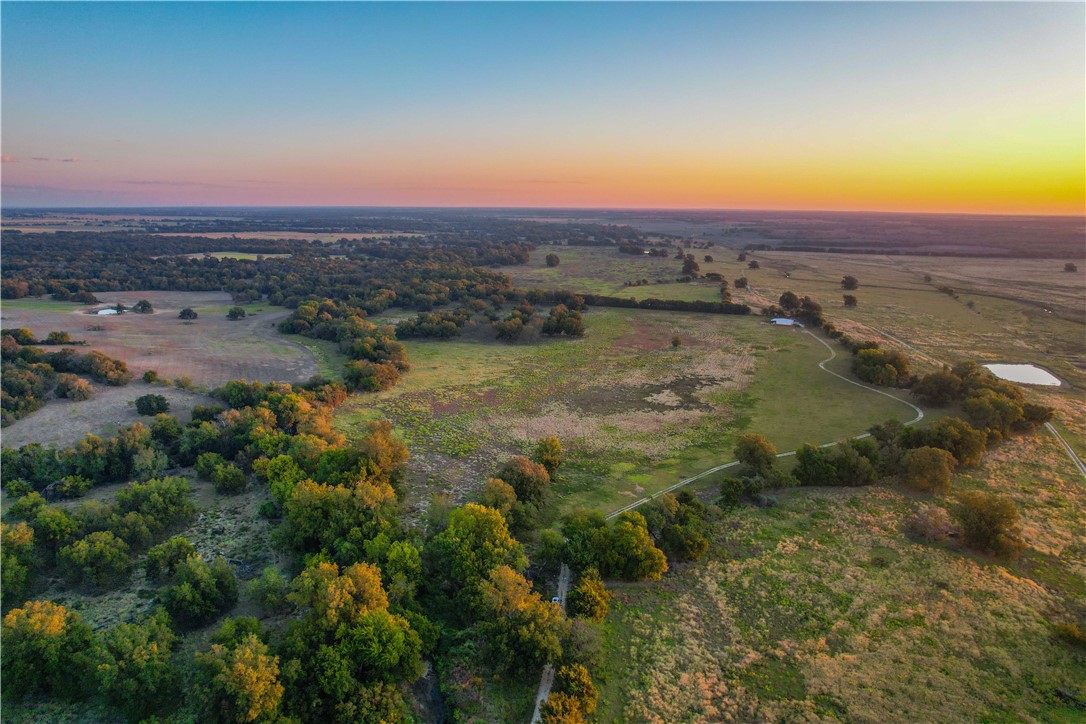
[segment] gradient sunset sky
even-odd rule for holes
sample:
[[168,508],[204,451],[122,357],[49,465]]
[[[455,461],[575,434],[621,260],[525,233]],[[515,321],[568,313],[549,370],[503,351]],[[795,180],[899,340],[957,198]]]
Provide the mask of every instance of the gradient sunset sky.
[[61,3],[2,3],[2,163],[3,205],[379,205],[803,209],[1072,214],[1086,212],[1086,6],[1082,3],[451,4]]

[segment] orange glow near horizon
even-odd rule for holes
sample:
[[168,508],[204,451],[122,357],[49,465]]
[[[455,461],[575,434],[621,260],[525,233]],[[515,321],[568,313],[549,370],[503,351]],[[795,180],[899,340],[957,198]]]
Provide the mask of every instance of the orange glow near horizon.
[[1071,3],[349,3],[203,4],[11,3],[4,6],[3,83],[3,203],[7,206],[285,205],[750,209],[1066,215],[1086,215],[1086,5]]

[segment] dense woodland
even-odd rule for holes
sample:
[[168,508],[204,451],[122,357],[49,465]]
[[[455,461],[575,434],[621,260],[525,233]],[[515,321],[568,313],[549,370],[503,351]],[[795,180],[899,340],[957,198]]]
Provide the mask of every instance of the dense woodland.
[[[350,445],[330,425],[330,411],[348,395],[342,386],[317,380],[305,387],[234,381],[212,392],[224,406],[198,410],[188,426],[166,413],[130,427],[109,440],[90,435],[77,445],[59,450],[36,445],[3,450],[4,486],[16,499],[4,524],[3,661],[7,697],[40,696],[62,700],[97,697],[133,720],[184,708],[185,715],[203,721],[247,721],[283,717],[299,721],[400,721],[407,715],[403,686],[419,678],[423,658],[508,676],[533,678],[544,662],[561,662],[566,674],[592,686],[584,663],[596,635],[587,620],[599,619],[606,599],[601,582],[590,577],[580,606],[587,619],[568,620],[557,606],[540,598],[524,575],[530,561],[511,531],[530,532],[548,518],[551,477],[561,464],[562,450],[556,439],[542,440],[534,459],[514,458],[489,481],[482,501],[457,507],[434,505],[425,529],[405,527],[399,511],[407,449],[393,437],[388,423],[374,423],[364,438]],[[266,627],[254,618],[221,618],[238,600],[240,585],[230,561],[204,560],[189,542],[175,533],[195,516],[187,477],[168,476],[166,470],[191,467],[227,496],[253,485],[267,486],[271,497],[260,513],[274,523],[276,545],[291,562],[293,581],[272,567],[248,584],[274,623]],[[656,579],[667,567],[640,514],[630,513],[609,526],[600,520],[568,525],[583,531],[549,555],[556,560],[574,556],[609,576]],[[65,576],[71,586],[106,592],[126,579],[139,558],[158,603],[146,619],[93,632],[73,610],[33,598],[50,577]],[[122,484],[111,502],[87,501],[74,507],[48,503],[41,493],[48,487],[62,497],[80,497],[94,486]],[[177,649],[184,633],[211,625],[217,633],[192,655]],[[585,692],[554,705],[591,708]]]
[[[303,386],[235,381],[211,392],[223,405],[197,407],[186,426],[167,413],[164,397],[144,394],[136,407],[149,418],[105,439],[91,434],[74,446],[59,449],[35,444],[3,451],[4,488],[14,500],[3,528],[3,662],[7,699],[92,700],[134,721],[158,714],[202,721],[399,721],[409,716],[405,687],[420,676],[424,658],[436,662],[451,706],[467,713],[478,706],[479,685],[460,678],[466,671],[532,680],[545,662],[561,665],[547,720],[586,714],[596,705],[589,669],[599,649],[596,622],[606,613],[607,593],[598,574],[635,579],[660,577],[667,565],[642,516],[632,512],[610,525],[594,518],[564,524],[578,542],[550,541],[533,567],[517,538],[554,521],[549,487],[563,456],[557,439],[543,439],[533,459],[515,457],[489,480],[479,501],[455,508],[436,500],[423,527],[404,525],[400,511],[407,451],[385,423],[375,423],[365,437],[350,444],[331,425],[331,411],[353,391],[384,390],[411,368],[399,337],[450,337],[470,323],[512,343],[524,334],[583,335],[585,299],[566,292],[520,292],[487,265],[524,263],[536,241],[615,244],[637,240],[637,234],[516,222],[517,239],[503,244],[486,239],[496,233],[439,229],[429,237],[376,242],[348,240],[326,246],[297,241],[230,241],[239,251],[292,256],[237,260],[198,256],[221,247],[222,241],[128,233],[5,236],[5,298],[49,294],[60,300],[95,302],[94,292],[140,289],[229,291],[239,303],[261,298],[294,309],[280,331],[334,341],[349,358],[342,384],[316,379]],[[274,539],[289,575],[274,567],[245,584],[237,578],[236,561],[207,560],[180,533],[197,513],[191,499],[192,476],[209,481],[220,495],[236,495],[255,485],[266,486],[269,498],[260,512],[275,528]],[[76,371],[112,385],[132,378],[123,365],[94,352],[48,351],[28,330],[8,330],[4,335],[5,406],[22,415],[39,406],[57,377]],[[73,588],[102,594],[125,584],[139,561],[156,598],[146,618],[93,632],[74,610],[36,597],[58,579]],[[573,620],[534,590],[529,578],[574,555],[591,568],[573,596]],[[259,600],[265,619],[222,617],[236,605],[242,584]],[[398,328],[374,324],[367,316],[395,306],[420,312]],[[179,648],[188,632],[212,627],[214,634],[195,653]],[[112,497],[65,504],[98,486],[121,486]],[[143,382],[161,382],[151,371]]]

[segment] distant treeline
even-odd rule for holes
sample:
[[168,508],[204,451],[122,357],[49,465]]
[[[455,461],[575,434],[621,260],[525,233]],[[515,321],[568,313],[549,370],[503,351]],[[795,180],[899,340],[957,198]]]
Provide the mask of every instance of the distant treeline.
[[743,247],[747,251],[770,250],[809,253],[851,254],[905,256],[942,257],[985,258],[1063,258],[1062,255],[1022,253],[1015,253],[1011,250],[1000,248],[993,249],[989,252],[972,252],[948,249],[928,250],[920,250],[893,248],[888,241],[885,247],[879,248],[851,247],[825,247],[810,245],[784,245],[773,247],[767,244],[749,244]]
[[581,308],[585,306],[611,307],[654,310],[746,315],[751,313],[751,309],[748,305],[723,302],[666,300],[652,298],[641,300],[636,299],[593,294],[578,294],[563,290],[530,290],[524,296],[530,303],[543,303],[564,304],[572,308]]

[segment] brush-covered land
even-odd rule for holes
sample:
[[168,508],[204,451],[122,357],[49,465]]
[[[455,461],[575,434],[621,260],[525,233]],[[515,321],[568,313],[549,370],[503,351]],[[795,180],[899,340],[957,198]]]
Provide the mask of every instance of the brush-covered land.
[[[1033,259],[1004,258],[1027,220],[914,220],[911,242],[896,219],[827,219],[838,235],[808,237],[790,216],[568,215],[344,212],[21,214],[3,235],[3,719],[13,721],[529,721],[875,721],[1075,721],[1086,713],[1086,422],[1085,263],[1063,224],[1047,224]],[[1035,364],[1060,378],[1054,387],[1008,384],[979,366],[995,362]],[[536,700],[544,666],[554,677]]]

